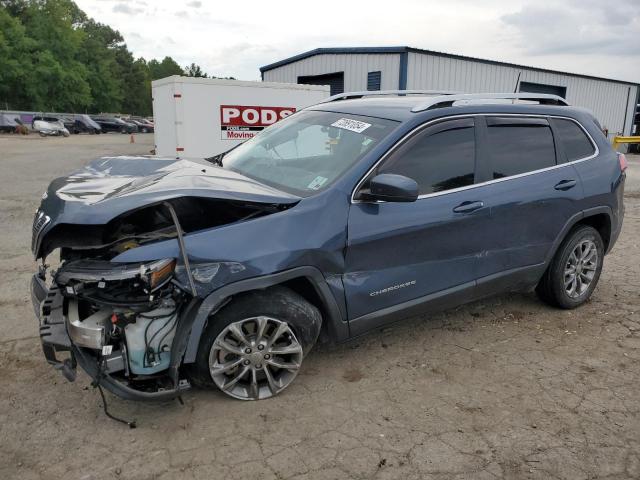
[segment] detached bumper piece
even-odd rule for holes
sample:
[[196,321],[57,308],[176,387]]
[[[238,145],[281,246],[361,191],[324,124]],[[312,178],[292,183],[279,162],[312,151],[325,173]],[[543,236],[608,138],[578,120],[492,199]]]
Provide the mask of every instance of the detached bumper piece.
[[43,280],[39,276],[33,275],[31,283],[31,293],[34,310],[39,321],[39,332],[44,355],[48,363],[60,370],[65,378],[72,383],[76,377],[76,363],[72,352],[68,358],[58,359],[57,352],[71,352],[71,342],[67,334],[64,322],[63,309],[63,298],[56,289],[48,290]]
[[[59,288],[55,286],[48,288],[42,279],[37,275],[33,275],[31,283],[31,293],[33,306],[40,323],[40,337],[44,355],[49,364],[61,371],[67,380],[74,381],[76,377],[76,369],[78,364],[91,377],[95,385],[104,387],[112,393],[122,398],[130,400],[163,401],[177,398],[185,391],[190,389],[190,383],[184,380],[179,381],[176,388],[159,389],[155,391],[144,391],[133,388],[114,376],[110,375],[110,371],[119,371],[123,369],[112,355],[102,356],[100,351],[75,345],[69,336],[65,308],[65,298]],[[59,353],[68,353],[68,358],[59,358]]]

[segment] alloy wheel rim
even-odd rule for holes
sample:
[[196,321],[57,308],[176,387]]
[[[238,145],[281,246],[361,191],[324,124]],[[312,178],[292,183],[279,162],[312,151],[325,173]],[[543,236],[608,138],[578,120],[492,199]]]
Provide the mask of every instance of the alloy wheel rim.
[[598,254],[596,244],[591,240],[583,240],[576,245],[569,256],[566,263],[564,273],[564,285],[565,291],[570,298],[578,298],[586,293],[593,281],[597,269],[598,261]]
[[303,350],[294,333],[286,322],[268,316],[258,316],[244,319],[230,324],[217,336],[211,348],[209,358],[209,367],[212,379],[223,392],[235,398],[246,400],[255,400],[268,398],[277,394],[287,387],[297,375],[302,361]]

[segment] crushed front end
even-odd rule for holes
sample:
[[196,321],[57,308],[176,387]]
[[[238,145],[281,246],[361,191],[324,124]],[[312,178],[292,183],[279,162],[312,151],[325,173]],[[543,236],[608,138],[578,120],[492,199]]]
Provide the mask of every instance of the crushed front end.
[[190,386],[187,378],[181,375],[178,350],[173,348],[179,317],[184,322],[194,298],[174,280],[176,260],[170,259],[138,264],[114,264],[108,261],[89,259],[67,261],[51,275],[50,286],[46,282],[46,273],[43,269],[33,277],[31,286],[34,308],[40,320],[40,334],[45,357],[71,381],[75,380],[75,369],[78,364],[99,384],[121,397],[132,399],[163,399],[175,397]]
[[[236,173],[201,162],[139,157],[115,157],[96,160],[80,170],[51,183],[34,218],[31,248],[35,259],[42,262],[31,283],[33,305],[40,324],[40,334],[45,357],[71,381],[75,378],[76,365],[93,377],[93,382],[124,398],[144,400],[173,398],[190,386],[183,361],[188,344],[197,342],[199,338],[190,338],[191,328],[204,298],[216,288],[251,275],[252,271],[240,263],[219,260],[213,248],[190,259],[188,235],[215,232],[222,227],[237,226],[287,209],[300,199],[286,194]],[[145,258],[134,260],[122,259],[136,253]]]

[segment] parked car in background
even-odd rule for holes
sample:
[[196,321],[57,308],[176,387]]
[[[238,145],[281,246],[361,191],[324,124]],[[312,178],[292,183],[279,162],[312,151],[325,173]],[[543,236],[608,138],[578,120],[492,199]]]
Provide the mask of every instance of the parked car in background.
[[101,127],[102,132],[106,133],[109,132],[119,132],[124,134],[131,133],[138,133],[138,127],[134,124],[125,121],[121,119],[116,117],[111,117],[95,116],[91,118]]
[[60,121],[62,121],[63,124],[66,129],[71,133],[73,133],[73,130],[74,120],[72,116],[64,116],[62,115],[58,117]]
[[73,117],[71,126],[70,131],[75,134],[83,133],[98,134],[102,132],[101,126],[96,122],[88,115],[84,114],[78,114]]
[[14,115],[2,113],[0,116],[0,132],[5,133],[15,133],[19,125],[17,117],[14,113]]
[[147,121],[143,119],[128,119],[127,121],[137,126],[140,133],[153,133],[154,131],[154,125]]
[[61,136],[68,137],[70,134],[69,130],[65,127],[64,123],[59,117],[35,115],[32,120],[32,129],[37,132],[42,136]]
[[[590,112],[569,106],[560,96],[536,94],[490,94],[411,97],[399,90],[396,97],[364,98],[373,92],[338,95],[279,121],[236,148],[206,160],[132,157],[102,158],[66,177],[56,178],[43,197],[33,223],[32,252],[43,264],[32,280],[32,297],[46,359],[72,381],[78,364],[100,385],[125,398],[145,400],[175,398],[192,384],[220,390],[236,399],[257,400],[277,395],[293,382],[305,357],[318,338],[340,342],[407,317],[437,311],[504,292],[536,290],[543,302],[568,310],[586,303],[597,285],[606,255],[613,248],[622,227],[626,158],[614,151]],[[52,272],[47,270],[47,257],[57,250],[61,264]],[[67,352],[71,358],[59,359],[56,352]]]

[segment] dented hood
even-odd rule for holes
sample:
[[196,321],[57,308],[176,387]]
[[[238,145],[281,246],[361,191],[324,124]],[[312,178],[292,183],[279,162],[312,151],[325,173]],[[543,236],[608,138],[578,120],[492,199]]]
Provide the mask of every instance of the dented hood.
[[290,204],[298,202],[300,198],[260,183],[235,172],[218,167],[204,161],[167,159],[151,157],[107,157],[94,161],[82,169],[53,181],[43,196],[41,211],[50,218],[46,230],[57,224],[63,223],[76,224],[104,224],[121,214],[144,206],[178,197],[189,196],[274,204]]

